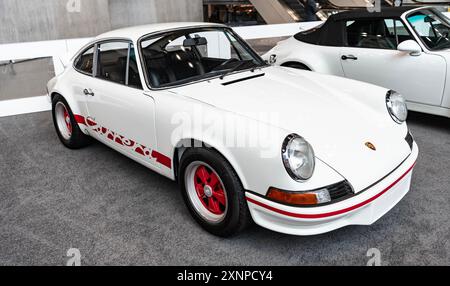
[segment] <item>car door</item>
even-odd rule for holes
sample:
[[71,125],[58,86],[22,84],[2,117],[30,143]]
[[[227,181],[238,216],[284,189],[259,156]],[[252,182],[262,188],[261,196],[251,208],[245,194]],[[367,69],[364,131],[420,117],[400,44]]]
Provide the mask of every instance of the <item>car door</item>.
[[370,19],[346,21],[346,30],[347,46],[341,49],[341,61],[345,76],[349,78],[374,84],[398,91],[405,96],[408,101],[430,105],[440,106],[445,85],[446,63],[444,59],[437,55],[423,53],[419,56],[414,56],[397,50],[397,45],[403,41],[413,39],[403,23],[400,19],[388,19],[376,18]]
[[155,125],[155,104],[154,99],[143,91],[133,44],[127,41],[109,41],[96,44],[95,78],[86,85],[87,106],[88,112],[87,124],[91,134],[99,140],[147,165],[158,166],[152,152],[157,148]]

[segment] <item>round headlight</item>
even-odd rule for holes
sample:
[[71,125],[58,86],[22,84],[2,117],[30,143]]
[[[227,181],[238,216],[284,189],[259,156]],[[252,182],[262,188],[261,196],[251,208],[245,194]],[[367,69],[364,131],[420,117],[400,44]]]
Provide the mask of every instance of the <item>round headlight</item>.
[[408,114],[407,106],[404,97],[400,94],[394,91],[389,91],[386,98],[387,107],[390,114],[394,121],[400,124],[401,124],[406,121]]
[[311,145],[304,139],[296,134],[292,134],[287,137],[284,142],[282,148],[282,157],[284,165],[288,173],[294,180],[298,181],[302,181],[307,180],[311,178],[314,172],[315,164],[315,157],[313,149]]

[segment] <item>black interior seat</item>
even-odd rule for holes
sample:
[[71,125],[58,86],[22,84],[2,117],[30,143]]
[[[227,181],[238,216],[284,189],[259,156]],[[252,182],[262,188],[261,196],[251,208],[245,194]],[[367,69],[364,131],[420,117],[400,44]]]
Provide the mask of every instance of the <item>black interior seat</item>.
[[117,63],[111,65],[107,67],[107,70],[109,70],[105,73],[108,75],[109,79],[113,81],[121,84],[125,84],[125,80],[127,64],[127,57],[120,57],[122,58],[118,58]]
[[108,80],[121,84],[125,84],[126,69],[127,67],[128,50],[115,50],[111,51],[100,52],[99,60],[99,77]]
[[162,52],[144,51],[144,55],[147,69],[148,69],[149,80],[150,80],[153,87],[159,87],[159,86],[173,82],[177,80],[175,74],[167,61],[166,54]]
[[154,87],[157,87],[192,77],[203,75],[206,73],[203,65],[200,60],[198,60],[194,52],[189,50],[183,51],[181,50],[173,52],[169,52],[152,50],[145,50],[143,53],[148,71],[149,79]]
[[141,79],[140,81],[140,76],[136,60],[135,56],[130,58],[129,66],[128,85],[133,87],[142,88]]
[[396,41],[395,37],[391,39],[386,27],[384,20],[380,19],[382,20],[372,22],[369,24],[362,25],[358,28],[357,33],[359,40],[356,45],[358,47],[367,48],[371,48],[378,49],[376,48],[387,49],[395,49],[396,45],[391,41]]
[[181,80],[192,77],[203,75],[205,74],[205,69],[202,64],[197,58],[194,52],[189,50],[184,51],[178,51],[170,53],[169,55],[172,68],[175,73],[177,80]]

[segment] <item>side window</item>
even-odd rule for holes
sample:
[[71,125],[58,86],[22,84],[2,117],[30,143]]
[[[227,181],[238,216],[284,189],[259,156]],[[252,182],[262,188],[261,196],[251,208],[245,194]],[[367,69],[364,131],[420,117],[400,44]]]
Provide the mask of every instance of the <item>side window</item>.
[[144,88],[142,86],[142,84],[140,78],[137,61],[135,49],[133,44],[131,44],[130,49],[129,59],[128,76],[128,83],[127,81],[128,86],[140,89]]
[[94,53],[94,47],[91,47],[91,48],[87,50],[76,59],[75,63],[75,67],[78,71],[92,75],[93,73]]
[[126,85],[127,63],[128,59],[129,45],[131,44],[124,42],[108,42],[108,43],[99,44],[98,51],[97,77],[103,79],[117,83]]
[[397,39],[398,39],[397,43],[399,44],[407,40],[414,40],[414,39],[411,35],[408,30],[405,26],[402,21],[398,20],[396,20],[395,23],[396,27]]
[[347,43],[349,47],[367,48],[380,49],[396,49],[397,47],[394,27],[393,20],[385,19],[366,19],[362,20],[346,21]]
[[389,36],[395,38],[396,30],[396,22],[392,19],[385,19],[384,22],[385,26],[386,24],[387,33]]
[[401,20],[387,19],[384,20],[388,31],[388,37],[397,45],[404,41],[413,39]]
[[98,50],[97,77],[102,79],[136,88],[142,89],[142,85],[140,79],[136,55],[133,44],[125,42],[107,42],[99,45]]

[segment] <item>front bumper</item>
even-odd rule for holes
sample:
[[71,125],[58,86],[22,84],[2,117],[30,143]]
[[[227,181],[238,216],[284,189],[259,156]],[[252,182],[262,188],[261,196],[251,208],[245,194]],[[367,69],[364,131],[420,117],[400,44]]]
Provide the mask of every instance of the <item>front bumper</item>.
[[258,225],[277,232],[295,235],[314,235],[329,232],[342,227],[350,225],[370,225],[374,223],[394,207],[408,192],[410,188],[412,175],[418,155],[418,146],[414,143],[412,152],[405,162],[380,182],[361,193],[344,201],[321,207],[317,207],[305,208],[288,206],[271,201],[251,193],[247,191],[246,196],[251,214],[253,219]]

